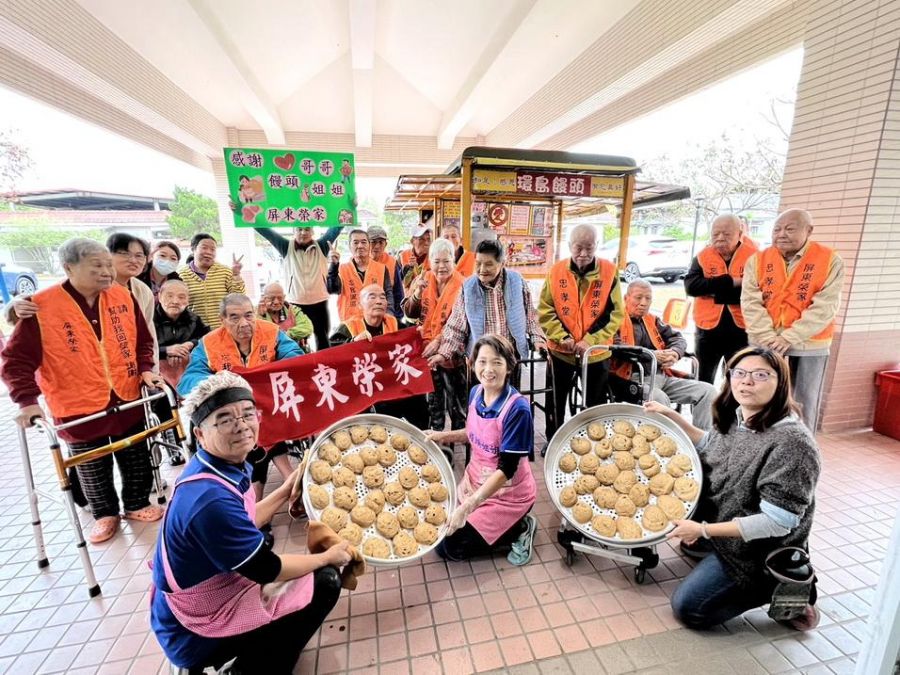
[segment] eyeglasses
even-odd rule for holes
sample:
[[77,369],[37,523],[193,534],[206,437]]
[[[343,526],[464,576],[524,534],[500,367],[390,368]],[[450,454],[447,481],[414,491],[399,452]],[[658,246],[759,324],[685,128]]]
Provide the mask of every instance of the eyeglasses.
[[239,430],[238,422],[241,421],[248,426],[258,422],[260,418],[260,413],[257,409],[244,414],[239,417],[230,417],[222,419],[208,425],[216,428],[221,434],[229,431],[233,432]]
[[146,261],[146,256],[142,253],[134,253],[127,251],[117,251],[113,254],[130,260],[141,261]]
[[742,380],[749,375],[754,382],[765,383],[771,378],[777,376],[777,373],[767,370],[753,370],[751,371],[740,368],[732,368],[729,373],[732,380]]

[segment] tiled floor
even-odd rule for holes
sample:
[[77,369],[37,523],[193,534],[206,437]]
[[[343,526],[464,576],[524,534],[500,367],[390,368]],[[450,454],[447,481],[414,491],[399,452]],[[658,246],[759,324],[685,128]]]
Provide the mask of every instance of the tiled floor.
[[[497,670],[531,673],[641,672],[754,673],[849,673],[866,628],[865,622],[900,494],[900,444],[870,432],[819,437],[825,463],[811,548],[819,571],[823,624],[807,635],[785,631],[756,610],[712,633],[699,634],[679,629],[669,610],[668,597],[690,566],[668,544],[660,547],[661,562],[641,587],[633,581],[632,570],[602,558],[581,556],[568,568],[554,539],[561,518],[546,496],[535,507],[540,523],[535,558],[526,568],[512,568],[503,557],[449,565],[432,556],[417,564],[367,575],[353,594],[344,596],[304,653],[295,672],[462,673]],[[40,572],[35,565],[32,532],[20,465],[12,405],[5,396],[0,399],[0,433],[6,466],[0,485],[0,672],[143,673],[167,672],[161,652],[147,626],[148,559],[155,543],[156,526],[128,523],[113,542],[90,550],[104,595],[89,601],[62,508],[40,501],[51,566]],[[279,514],[274,523],[277,551],[304,551],[306,525]],[[30,432],[37,484],[53,489],[54,481],[43,438]],[[541,461],[533,469],[541,475]]]

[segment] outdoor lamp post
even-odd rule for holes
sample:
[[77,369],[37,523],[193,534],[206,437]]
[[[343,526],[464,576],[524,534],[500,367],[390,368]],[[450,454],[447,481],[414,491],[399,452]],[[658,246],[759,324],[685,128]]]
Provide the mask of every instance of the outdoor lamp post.
[[697,233],[702,208],[705,202],[705,197],[698,197],[694,199],[695,211],[695,219],[694,223],[692,241],[690,255],[690,259],[693,260],[695,252]]

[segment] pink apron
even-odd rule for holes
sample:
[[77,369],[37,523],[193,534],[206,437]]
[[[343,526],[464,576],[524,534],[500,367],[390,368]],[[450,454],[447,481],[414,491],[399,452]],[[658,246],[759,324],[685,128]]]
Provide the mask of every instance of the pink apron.
[[[513,478],[474,510],[467,520],[489,544],[493,544],[511,527],[525,516],[536,500],[536,485],[529,461],[520,462]],[[463,479],[458,486],[460,502],[476,491],[499,467],[499,450],[502,437],[503,421],[513,403],[523,395],[516,393],[509,396],[495,419],[484,419],[477,414],[474,403],[483,391],[480,385],[469,407],[466,425],[468,439],[472,447],[471,457]]]
[[[164,534],[165,520],[161,532],[161,555],[166,580],[172,592],[164,592],[167,603],[173,614],[184,627],[192,632],[207,638],[221,638],[248,632],[305,607],[312,600],[314,581],[312,573],[287,582],[277,596],[269,598],[263,593],[263,586],[233,571],[220,573],[186,590],[178,586],[168,560]],[[199,473],[177,482],[175,489],[187,482],[206,479],[216,481],[241,498],[252,521],[255,517],[256,505],[253,489],[242,494],[229,482],[211,473]]]

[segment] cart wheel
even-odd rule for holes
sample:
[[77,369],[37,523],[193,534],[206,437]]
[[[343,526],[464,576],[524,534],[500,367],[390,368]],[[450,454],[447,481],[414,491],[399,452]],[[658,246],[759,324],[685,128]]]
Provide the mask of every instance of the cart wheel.
[[644,584],[646,577],[646,570],[643,566],[639,566],[634,568],[634,578],[637,584]]
[[566,556],[565,561],[567,566],[571,567],[575,561],[575,550],[570,548],[566,550]]

